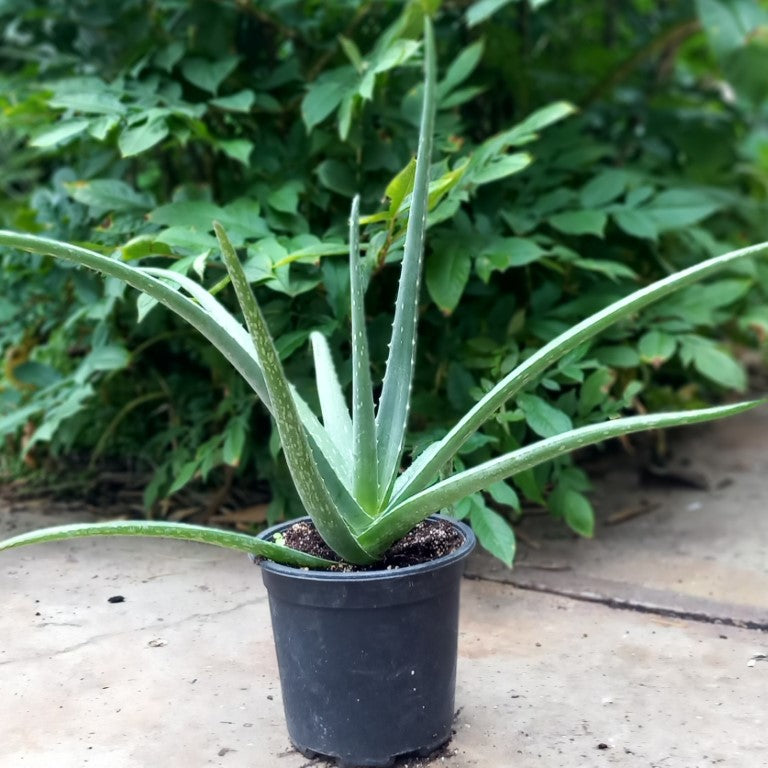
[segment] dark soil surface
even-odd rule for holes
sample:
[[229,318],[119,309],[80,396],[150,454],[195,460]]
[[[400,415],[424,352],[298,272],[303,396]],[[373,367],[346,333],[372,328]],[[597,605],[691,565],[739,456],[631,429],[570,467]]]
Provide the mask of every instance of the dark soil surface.
[[[460,547],[464,539],[460,532],[446,520],[426,520],[419,524],[388,550],[380,561],[371,566],[357,566],[341,562],[335,570],[350,571],[390,570],[431,561],[449,554]],[[300,522],[283,531],[283,536],[285,545],[308,554],[334,560],[339,559],[323,540],[311,522]]]

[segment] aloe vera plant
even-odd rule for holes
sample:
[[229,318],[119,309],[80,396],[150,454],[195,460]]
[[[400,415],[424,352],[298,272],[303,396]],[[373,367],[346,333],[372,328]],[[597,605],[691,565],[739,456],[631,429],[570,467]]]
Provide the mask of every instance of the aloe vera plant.
[[[121,280],[165,305],[202,333],[241,374],[274,417],[285,456],[301,500],[323,539],[342,560],[361,565],[375,563],[392,544],[432,513],[451,507],[469,494],[573,450],[632,432],[702,422],[732,415],[758,405],[759,401],[696,410],[626,417],[578,428],[546,439],[442,479],[437,479],[468,438],[507,402],[545,372],[557,360],[610,326],[673,292],[747,258],[768,252],[768,242],[715,257],[640,289],[574,326],[529,357],[481,398],[444,437],[429,447],[400,475],[416,351],[418,306],[429,198],[430,163],[435,105],[436,64],[431,23],[425,20],[424,54],[425,70],[420,136],[389,354],[378,404],[374,399],[364,315],[364,265],[359,253],[359,200],[353,200],[350,219],[349,260],[351,294],[352,387],[351,410],[340,385],[325,338],[317,332],[311,336],[322,419],[317,417],[287,380],[263,316],[238,257],[221,225],[213,223],[223,258],[248,330],[211,293],[185,276],[159,268],[136,267],[80,247],[32,235],[0,230],[0,245],[63,259]],[[58,526],[0,541],[0,550],[27,544],[85,536],[115,535],[152,536],[191,540],[237,549],[298,567],[324,568],[332,562],[243,534],[172,522],[138,521]]]

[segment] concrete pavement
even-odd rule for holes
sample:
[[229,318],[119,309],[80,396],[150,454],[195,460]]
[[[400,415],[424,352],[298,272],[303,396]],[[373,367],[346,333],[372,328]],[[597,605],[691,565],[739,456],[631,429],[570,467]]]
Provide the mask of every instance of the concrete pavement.
[[[404,759],[402,766],[440,765],[449,768],[576,768],[609,765],[650,768],[696,768],[715,765],[754,768],[768,766],[768,633],[762,630],[768,611],[768,532],[764,504],[767,471],[765,417],[750,416],[694,434],[680,449],[692,466],[710,476],[711,489],[643,486],[626,467],[606,476],[595,497],[603,521],[596,541],[577,541],[544,520],[525,525],[520,565],[510,573],[481,556],[473,560],[463,591],[455,739],[430,762]],[[266,597],[257,568],[240,555],[193,544],[100,539],[52,544],[0,554],[0,767],[5,768],[198,768],[298,768],[316,764],[291,751],[286,735]],[[49,515],[0,508],[0,535],[64,520],[61,514]],[[618,512],[624,523],[607,524]],[[645,504],[653,510],[630,515]]]

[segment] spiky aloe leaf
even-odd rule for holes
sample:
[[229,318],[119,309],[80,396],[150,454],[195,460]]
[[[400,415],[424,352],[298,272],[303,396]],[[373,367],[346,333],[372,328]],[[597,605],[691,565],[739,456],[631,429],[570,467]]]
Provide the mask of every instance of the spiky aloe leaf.
[[454,504],[466,496],[483,489],[494,483],[567,453],[611,438],[646,430],[666,428],[714,420],[737,414],[764,403],[765,399],[730,405],[694,410],[627,417],[581,427],[522,448],[456,474],[390,507],[359,537],[361,544],[372,554],[381,553],[430,514]]
[[617,301],[574,326],[545,345],[528,358],[497,384],[440,440],[428,447],[399,478],[393,491],[390,506],[398,504],[429,485],[437,476],[440,471],[454,456],[467,439],[509,399],[538,377],[563,356],[610,326],[668,295],[707,276],[727,268],[741,259],[768,253],[768,243],[762,243],[709,259],[651,284]]
[[323,539],[343,559],[356,564],[368,564],[374,560],[357,542],[351,528],[335,504],[319,472],[297,410],[287,379],[264,318],[235,251],[224,230],[218,222],[214,222],[214,229],[221,248],[222,255],[254,343],[273,408],[273,413],[280,437],[285,457],[298,493],[306,510]]
[[352,440],[352,423],[350,415],[326,338],[320,333],[315,331],[310,334],[314,360],[317,388],[324,426],[338,450],[345,455],[349,454]]
[[414,185],[408,222],[390,346],[376,420],[377,436],[379,503],[387,499],[399,469],[406,432],[415,359],[416,332],[425,235],[428,209],[428,191],[435,109],[435,90],[436,68],[433,31],[430,18],[424,17],[424,92]]
[[101,523],[72,524],[41,529],[0,541],[0,551],[25,545],[87,537],[108,536],[156,537],[198,542],[241,551],[291,566],[313,568],[327,568],[334,565],[333,561],[311,555],[271,542],[267,542],[246,534],[209,528],[191,524],[156,521],[109,521]]
[[363,278],[359,247],[359,196],[354,196],[349,223],[349,256],[351,304],[352,364],[353,457],[354,495],[364,509],[374,511],[378,506],[378,468],[376,442],[376,428],[368,342],[365,320]]

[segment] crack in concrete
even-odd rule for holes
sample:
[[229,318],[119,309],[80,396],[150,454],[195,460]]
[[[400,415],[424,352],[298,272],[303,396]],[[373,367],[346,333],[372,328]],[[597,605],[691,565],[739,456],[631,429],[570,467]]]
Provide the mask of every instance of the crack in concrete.
[[515,588],[558,596],[577,601],[603,605],[610,608],[694,621],[716,625],[734,627],[764,632],[768,632],[768,620],[739,618],[708,612],[704,610],[677,608],[654,604],[626,597],[613,596],[587,591],[580,591],[532,582],[515,582],[493,578],[477,574],[468,574],[464,577],[472,580],[485,581],[506,584]]
[[207,621],[212,618],[236,612],[242,609],[262,602],[265,598],[259,597],[222,610],[209,613],[193,614],[170,623],[162,622],[120,631],[99,634],[62,649],[26,657],[0,661],[0,667],[9,665],[36,661],[56,657],[76,651],[93,643],[106,639],[152,630],[164,630],[177,627],[192,620],[200,620]]

